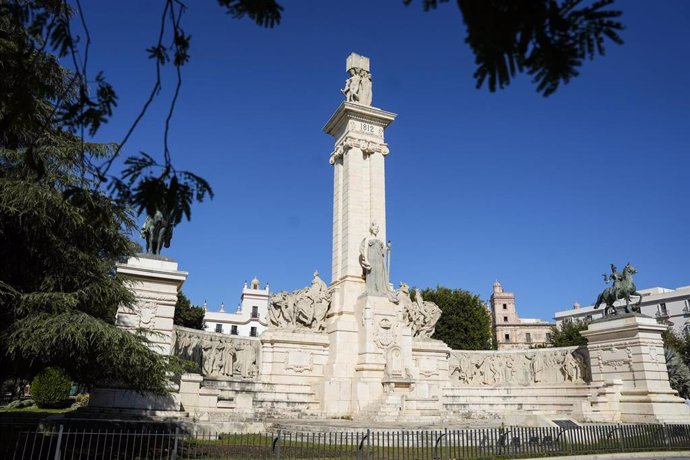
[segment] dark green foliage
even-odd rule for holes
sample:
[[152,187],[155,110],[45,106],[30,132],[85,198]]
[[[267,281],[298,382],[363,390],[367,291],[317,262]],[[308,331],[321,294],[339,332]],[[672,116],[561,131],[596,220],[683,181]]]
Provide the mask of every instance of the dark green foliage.
[[690,366],[690,334],[686,332],[676,332],[673,328],[669,328],[661,334],[664,342],[664,347],[667,348],[672,349],[678,352],[684,362]]
[[[115,313],[119,305],[132,305],[132,292],[114,274],[115,263],[133,253],[136,247],[126,234],[134,228],[134,221],[126,206],[103,193],[93,164],[113,157],[115,146],[89,143],[74,133],[95,128],[110,111],[107,104],[83,93],[80,77],[64,69],[43,44],[47,41],[61,54],[73,44],[67,29],[68,13],[63,2],[21,1],[0,4],[0,53],[3,57],[0,81],[0,228],[0,379],[32,376],[46,367],[60,367],[80,383],[89,384],[104,380],[118,381],[138,389],[165,391],[167,363],[164,358],[149,350],[143,339],[114,326]],[[86,111],[97,106],[102,108],[101,115]],[[83,104],[82,109],[74,111],[75,104]]]
[[478,296],[461,289],[452,289],[440,286],[435,289],[426,289],[421,292],[425,301],[431,301],[437,304],[442,310],[442,314],[436,325],[435,333],[432,338],[441,340],[453,349],[462,350],[482,350],[491,349],[492,345],[491,320],[488,310]]
[[580,332],[587,329],[587,323],[583,321],[574,321],[570,322],[563,322],[558,326],[553,326],[551,329],[548,342],[551,346],[556,347],[578,346],[587,344],[587,339],[580,334]]
[[174,320],[174,324],[193,329],[204,330],[204,317],[205,313],[204,308],[197,306],[193,306],[184,293],[179,292],[175,308]]
[[668,373],[670,386],[677,391],[680,397],[685,398],[690,398],[690,370],[687,365],[683,360],[682,356],[679,352],[672,348],[665,348],[665,357]]
[[258,25],[264,27],[271,28],[280,23],[283,9],[275,0],[218,0],[219,5],[225,7],[228,14],[237,19],[247,16]]
[[[517,73],[527,72],[537,86],[537,91],[547,97],[557,90],[561,83],[567,83],[578,75],[584,61],[606,53],[604,44],[607,39],[616,44],[623,44],[619,32],[625,28],[618,20],[622,12],[608,8],[615,0],[597,0],[589,3],[578,0],[457,0],[467,31],[466,41],[474,52],[477,67],[474,74],[479,89],[486,80],[490,91],[506,87]],[[424,10],[433,9],[448,0],[423,0]],[[404,0],[407,5],[413,0]]]
[[65,372],[58,368],[47,368],[36,376],[33,380],[31,386],[31,395],[34,401],[39,408],[53,408],[62,407],[68,399],[72,383],[71,379]]

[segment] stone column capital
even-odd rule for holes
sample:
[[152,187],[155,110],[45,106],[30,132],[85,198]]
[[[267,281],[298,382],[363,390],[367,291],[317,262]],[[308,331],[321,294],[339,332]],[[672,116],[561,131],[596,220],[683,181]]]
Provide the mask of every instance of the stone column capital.
[[370,141],[352,136],[345,136],[336,146],[329,158],[329,162],[332,166],[351,149],[356,148],[362,151],[366,155],[370,155],[376,153],[380,153],[385,156],[390,152],[387,144],[383,142]]

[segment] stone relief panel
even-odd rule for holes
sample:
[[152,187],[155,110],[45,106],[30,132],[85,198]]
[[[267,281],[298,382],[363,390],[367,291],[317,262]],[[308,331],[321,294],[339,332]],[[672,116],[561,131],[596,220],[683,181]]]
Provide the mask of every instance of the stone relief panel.
[[595,348],[597,363],[601,372],[607,373],[610,372],[619,372],[632,371],[632,350],[628,347],[626,342],[623,347],[616,347],[612,345]]
[[454,385],[481,386],[522,386],[538,384],[548,385],[557,384],[574,384],[587,383],[590,378],[588,374],[589,364],[586,352],[580,349],[568,348],[558,349],[528,350],[521,352],[492,352],[488,353],[454,350],[451,354],[450,362],[451,380]]
[[410,295],[409,286],[405,283],[401,283],[400,287],[397,292],[397,296],[403,313],[403,320],[411,329],[414,338],[423,339],[430,339],[435,330],[435,325],[441,316],[441,310],[435,303],[428,301],[424,301],[421,293],[419,289],[415,289],[415,299],[413,302]]
[[192,361],[199,365],[203,376],[254,379],[258,376],[258,360],[259,341],[240,338],[223,334],[202,331],[175,326],[175,340],[173,352],[178,357]]
[[301,373],[310,372],[313,370],[313,357],[312,353],[299,350],[290,350],[287,355],[287,358],[285,366],[285,370],[291,370],[297,373]]
[[392,346],[396,343],[397,327],[388,318],[382,318],[378,323],[378,327],[374,335],[374,341],[379,348],[385,350]]
[[320,279],[318,272],[316,272],[310,286],[297,291],[291,292],[282,291],[272,296],[269,307],[269,328],[288,330],[307,330],[320,333],[326,332],[326,315],[330,309],[331,295],[325,282]]
[[139,321],[138,327],[144,329],[153,330],[155,323],[155,319],[158,307],[155,302],[149,301],[140,300],[136,305],[135,309],[138,317]]

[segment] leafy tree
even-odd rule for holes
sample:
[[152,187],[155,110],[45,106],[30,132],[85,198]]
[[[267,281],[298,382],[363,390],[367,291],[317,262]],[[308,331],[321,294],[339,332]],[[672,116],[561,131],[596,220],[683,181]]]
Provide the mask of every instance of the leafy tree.
[[192,306],[191,302],[184,293],[179,292],[175,308],[174,320],[174,324],[190,328],[202,330],[204,329],[204,321],[205,309],[199,306]]
[[587,339],[580,334],[580,332],[587,329],[587,323],[584,321],[573,321],[571,322],[562,322],[560,325],[552,326],[548,340],[549,344],[554,347],[578,346],[587,344]]
[[[86,66],[76,58],[75,41],[70,32],[71,8],[62,1],[18,1],[0,3],[0,181],[0,346],[0,381],[10,378],[31,378],[46,367],[61,367],[77,382],[89,384],[104,380],[118,381],[140,390],[166,391],[166,373],[174,369],[167,359],[149,350],[144,338],[114,327],[115,314],[119,305],[131,306],[134,300],[131,292],[114,273],[115,263],[134,253],[137,247],[127,236],[135,224],[126,199],[110,197],[101,186],[105,171],[98,164],[112,162],[120,146],[85,141],[84,133],[94,134],[111,114],[116,102],[114,91],[100,74],[87,79]],[[61,66],[71,55],[75,69],[69,70]]]
[[664,352],[669,378],[669,382],[671,387],[678,392],[679,396],[686,399],[690,398],[690,369],[683,359],[681,354],[673,348],[665,348]]
[[483,350],[492,348],[491,320],[488,310],[478,296],[461,289],[452,289],[440,286],[435,289],[426,289],[421,292],[424,300],[435,302],[442,309],[442,314],[436,326],[433,338],[441,340],[454,349],[475,350]]
[[[477,67],[474,73],[477,89],[487,82],[490,92],[508,86],[515,74],[526,72],[537,86],[537,91],[547,97],[555,92],[562,83],[566,84],[573,78],[578,76],[584,60],[605,54],[604,43],[606,39],[616,44],[624,43],[619,33],[624,27],[618,20],[622,11],[607,9],[615,0],[597,0],[583,6],[583,0],[457,0],[467,31],[466,41],[474,53]],[[439,3],[445,3],[449,0],[423,0],[424,10],[436,9]],[[407,5],[414,0],[404,0]]]
[[685,363],[685,364],[690,366],[690,334],[686,332],[676,332],[673,328],[669,328],[662,333],[662,336],[665,348],[672,349],[679,353],[680,357]]

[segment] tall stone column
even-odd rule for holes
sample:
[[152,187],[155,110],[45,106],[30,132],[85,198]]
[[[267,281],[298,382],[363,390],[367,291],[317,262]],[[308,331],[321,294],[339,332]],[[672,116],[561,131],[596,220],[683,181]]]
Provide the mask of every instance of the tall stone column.
[[397,115],[371,106],[371,76],[369,72],[369,59],[352,53],[347,61],[347,70],[351,76],[344,91],[347,100],[341,104],[325,125],[324,131],[336,140],[329,161],[334,167],[332,273],[331,285],[332,299],[328,330],[330,342],[330,353],[326,373],[327,380],[323,390],[324,412],[332,416],[350,415],[353,409],[351,383],[357,361],[359,342],[358,336],[360,325],[355,316],[355,304],[366,289],[359,260],[361,242],[368,235],[371,222],[377,222],[379,229],[379,238],[386,242],[385,186],[385,156],[390,152],[384,138],[384,131]]

